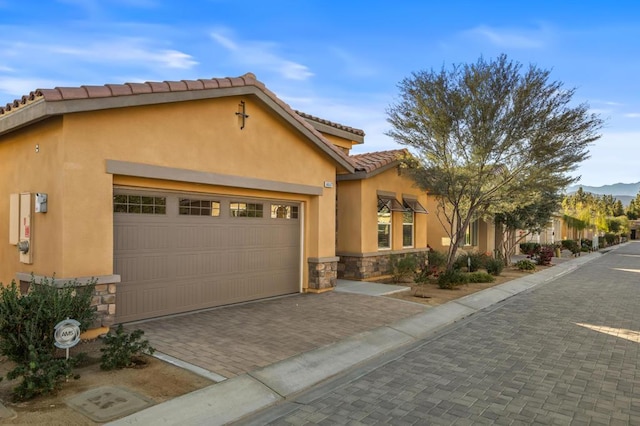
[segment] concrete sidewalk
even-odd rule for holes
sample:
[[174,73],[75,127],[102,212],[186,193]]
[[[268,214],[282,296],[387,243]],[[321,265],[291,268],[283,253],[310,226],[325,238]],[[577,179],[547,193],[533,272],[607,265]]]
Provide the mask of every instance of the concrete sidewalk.
[[[229,379],[208,387],[157,405],[110,423],[110,425],[153,424],[196,424],[219,425],[235,421],[289,398],[315,385],[385,353],[419,341],[430,336],[449,325],[517,294],[549,282],[576,269],[585,263],[598,258],[602,253],[594,253],[577,258],[564,259],[553,267],[522,278],[469,295],[391,324],[352,336],[333,344],[309,351]],[[356,291],[358,283],[352,284],[352,291]],[[380,288],[374,291],[384,291]]]

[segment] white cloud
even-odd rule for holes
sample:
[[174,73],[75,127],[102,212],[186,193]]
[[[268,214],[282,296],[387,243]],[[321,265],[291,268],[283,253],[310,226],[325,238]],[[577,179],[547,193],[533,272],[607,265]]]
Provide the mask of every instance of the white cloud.
[[640,113],[628,113],[623,115],[625,116],[623,117],[632,118],[640,118]]
[[48,58],[53,61],[69,62],[70,57],[80,63],[97,63],[111,66],[115,63],[131,66],[157,67],[179,69],[190,69],[199,63],[192,56],[184,52],[171,49],[163,49],[153,46],[152,41],[139,38],[117,38],[85,43],[81,45],[72,44],[20,43],[20,49],[8,47],[7,51],[11,51],[17,56],[20,63],[19,55],[15,51],[29,52],[29,56],[35,56],[41,59],[43,63],[48,62],[43,58]]
[[226,37],[221,34],[215,32],[211,34],[212,38],[219,44],[228,50],[233,51],[237,51],[238,47],[236,43],[235,43],[230,39]]
[[176,50],[166,49],[159,49],[149,46],[148,40],[126,38],[93,43],[86,47],[79,48],[72,46],[57,46],[43,47],[51,51],[66,55],[79,57],[79,59],[94,62],[118,62],[134,64],[146,63],[168,68],[173,68],[188,69],[198,64],[191,55]]
[[509,28],[493,28],[485,25],[481,25],[463,32],[463,36],[476,40],[479,38],[483,39],[496,46],[502,48],[513,48],[536,49],[544,47],[548,42],[549,36],[549,32],[544,26],[536,30],[529,30]]
[[[279,46],[274,43],[244,40],[237,42],[227,35],[223,34],[227,30],[221,29],[217,29],[210,34],[212,39],[219,45],[229,52],[233,61],[244,66],[252,68],[251,70],[258,72],[262,69],[279,74],[283,78],[290,80],[306,80],[314,75],[307,66],[285,58],[277,53]],[[258,67],[258,71],[253,69]]]

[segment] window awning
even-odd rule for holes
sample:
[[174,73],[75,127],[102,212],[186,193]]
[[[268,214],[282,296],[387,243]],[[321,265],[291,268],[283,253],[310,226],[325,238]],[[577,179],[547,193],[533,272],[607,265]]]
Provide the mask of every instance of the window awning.
[[404,204],[411,210],[416,213],[422,213],[426,214],[429,212],[415,199],[411,199],[403,198]]
[[378,194],[378,210],[383,209],[381,208],[386,207],[391,211],[407,211],[403,206],[395,197],[383,195]]

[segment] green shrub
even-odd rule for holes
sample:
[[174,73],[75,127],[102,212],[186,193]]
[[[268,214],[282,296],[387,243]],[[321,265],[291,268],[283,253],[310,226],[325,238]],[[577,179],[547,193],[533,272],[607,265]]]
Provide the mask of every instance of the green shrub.
[[428,264],[428,254],[424,252],[419,253],[415,254],[415,268],[413,271],[413,281],[420,284],[428,282],[429,276],[433,274],[434,270]]
[[452,289],[457,286],[468,283],[468,274],[463,273],[458,270],[453,269],[443,272],[438,278],[437,283],[439,288],[444,289]]
[[[470,253],[468,254],[462,254],[457,257],[454,263],[454,269],[462,270],[463,269],[468,269],[467,272],[474,272],[480,269],[485,268],[485,264],[488,257],[483,253]],[[470,261],[470,269],[469,266],[469,259]]]
[[57,323],[68,318],[72,318],[79,322],[82,331],[86,330],[95,318],[95,309],[90,306],[95,284],[84,286],[78,286],[77,282],[70,282],[58,289],[51,281],[45,278],[39,284],[32,279],[28,293],[23,296],[15,282],[6,287],[0,285],[0,352],[11,360],[18,363],[27,361],[30,356],[29,346],[33,345],[38,352],[49,352],[53,355],[56,350],[54,343],[54,328]]
[[54,328],[57,323],[68,318],[76,319],[80,324],[80,329],[85,330],[94,321],[95,311],[91,306],[94,284],[79,287],[77,282],[70,282],[58,289],[48,278],[36,283],[32,277],[28,293],[22,296],[18,287],[14,281],[7,287],[0,285],[0,353],[16,364],[15,368],[6,375],[11,380],[22,377],[22,381],[14,390],[14,399],[22,400],[49,393],[58,388],[71,373],[73,360],[68,361],[55,358],[56,350],[54,343]]
[[535,264],[531,261],[526,259],[524,259],[515,263],[515,265],[519,270],[524,271],[532,271],[536,269],[536,268]]
[[540,248],[540,244],[532,242],[527,242],[525,243],[521,243],[519,246],[522,253],[528,256],[532,256],[538,253],[538,252]]
[[412,254],[402,256],[400,255],[391,255],[390,262],[391,269],[392,275],[392,279],[394,283],[398,283],[403,281],[407,278],[411,276],[416,271],[417,265],[417,260],[416,256]]
[[12,390],[12,396],[14,401],[25,401],[34,398],[38,396],[52,393],[60,389],[65,381],[72,376],[72,369],[75,364],[74,359],[56,358],[49,352],[38,352],[34,346],[31,344],[29,348],[30,352],[28,362],[18,363],[15,368],[7,373],[7,379],[12,380],[22,377],[22,381]]
[[477,271],[479,272],[473,272],[468,274],[468,279],[469,283],[490,283],[495,281],[495,277],[490,274],[485,272]]
[[423,252],[415,254],[416,262],[413,277],[413,281],[420,284],[428,282],[430,277],[438,277],[441,272],[445,269],[447,261],[445,253],[438,252],[430,249],[428,252]]
[[430,268],[434,268],[438,270],[442,270],[445,269],[447,262],[447,257],[445,253],[433,250],[428,251],[428,263]]
[[488,273],[495,276],[499,276],[502,272],[504,267],[504,262],[500,259],[498,259],[488,258],[485,263],[485,267]]
[[577,241],[573,240],[562,240],[561,242],[561,246],[565,249],[570,250],[574,255],[580,252],[580,246]]
[[101,349],[102,354],[100,367],[104,370],[120,369],[135,365],[136,358],[140,357],[144,353],[154,354],[155,350],[149,343],[148,340],[142,340],[144,331],[139,329],[135,330],[130,333],[126,333],[121,323],[114,332],[105,336],[105,347]]
[[604,239],[606,242],[607,246],[608,246],[619,243],[618,242],[618,238],[615,234],[611,233],[605,233],[604,235]]

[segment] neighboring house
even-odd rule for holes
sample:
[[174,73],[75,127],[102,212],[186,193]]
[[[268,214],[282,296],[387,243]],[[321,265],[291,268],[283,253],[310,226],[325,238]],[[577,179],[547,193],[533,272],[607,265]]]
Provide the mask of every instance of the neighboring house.
[[[359,156],[347,156],[353,144],[362,143],[365,132],[296,112],[250,74],[232,78],[137,83],[38,90],[0,109],[0,242],[0,282],[55,276],[57,284],[76,278],[80,284],[97,279],[96,298],[102,326],[297,292],[321,292],[334,288],[338,267],[336,234],[341,251],[361,257],[378,252],[377,237],[391,234],[390,247],[379,249],[383,253],[407,252],[426,247],[426,222],[418,207],[422,194],[396,173],[396,159],[381,166],[362,165]],[[390,201],[392,197],[414,209],[412,242],[404,248],[402,214],[393,209],[387,229],[377,223],[379,198]]]
[[[468,252],[488,253],[493,255],[500,237],[493,222],[478,219],[471,222],[466,231],[464,239],[460,247],[463,251]],[[438,206],[439,203],[435,195],[428,195],[427,208],[431,214],[428,217],[427,229],[429,229],[428,240],[428,245],[434,250],[445,253],[448,251],[451,241],[450,235],[447,232],[445,227],[448,227],[444,214]]]
[[349,279],[370,279],[389,274],[391,256],[402,256],[427,250],[427,211],[424,207],[427,197],[426,193],[416,187],[413,180],[401,173],[401,158],[409,154],[404,149],[355,155],[350,158],[356,163],[356,173],[337,175],[338,184],[336,253],[340,258],[338,277]]
[[532,242],[542,244],[554,244],[564,239],[567,239],[566,234],[567,231],[562,215],[556,212],[551,218],[544,228],[538,233],[530,233],[525,230],[518,230],[518,237],[522,239],[521,243]]
[[634,240],[639,239],[640,239],[640,220],[629,220],[630,235],[630,239]]

